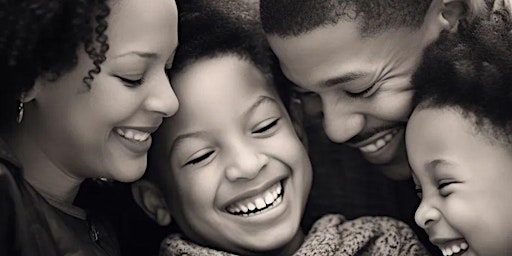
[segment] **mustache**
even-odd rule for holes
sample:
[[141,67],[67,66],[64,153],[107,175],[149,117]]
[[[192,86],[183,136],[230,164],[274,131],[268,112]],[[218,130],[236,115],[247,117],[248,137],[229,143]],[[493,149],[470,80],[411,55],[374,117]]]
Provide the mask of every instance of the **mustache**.
[[356,144],[366,140],[371,137],[380,132],[396,128],[400,128],[405,126],[404,122],[399,124],[396,124],[378,127],[376,127],[362,133],[356,135],[347,141],[346,142],[346,143],[351,144]]

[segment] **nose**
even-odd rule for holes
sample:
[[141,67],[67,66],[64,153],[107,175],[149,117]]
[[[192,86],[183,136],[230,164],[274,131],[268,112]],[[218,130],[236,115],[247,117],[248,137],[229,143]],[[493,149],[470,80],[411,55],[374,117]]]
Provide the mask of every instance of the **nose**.
[[157,112],[165,117],[169,117],[173,115],[177,112],[179,104],[176,96],[166,75],[162,71],[162,74],[157,77],[153,83],[153,86],[149,86],[149,94],[144,104],[147,110],[153,112]]
[[426,229],[427,229],[438,221],[441,217],[441,213],[427,201],[423,199],[415,213],[415,221],[421,228]]
[[354,107],[357,107],[352,104],[349,99],[345,100],[340,100],[330,95],[322,98],[323,118],[323,124],[325,132],[331,141],[338,143],[344,143],[362,131],[365,125],[365,116]]
[[268,163],[269,159],[267,155],[254,148],[242,145],[233,150],[234,154],[229,155],[230,161],[226,168],[226,175],[227,179],[233,182],[242,179],[250,180],[255,178],[260,172]]

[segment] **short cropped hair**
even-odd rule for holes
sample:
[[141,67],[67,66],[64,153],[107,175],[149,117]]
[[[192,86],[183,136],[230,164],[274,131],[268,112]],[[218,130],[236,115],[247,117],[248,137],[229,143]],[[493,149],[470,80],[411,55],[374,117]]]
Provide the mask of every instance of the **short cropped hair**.
[[459,33],[443,33],[437,41],[425,50],[423,60],[412,79],[412,83],[416,89],[414,101],[418,108],[452,108],[459,111],[462,115],[473,123],[479,132],[484,132],[496,141],[504,142],[511,146],[512,142],[512,35],[509,31],[512,27],[507,12],[502,15],[496,13],[492,20],[480,20],[467,24],[462,24]]
[[422,25],[426,14],[432,0],[387,0],[383,1],[369,0],[326,0],[306,1],[284,0],[260,0],[260,10],[261,20],[264,31],[268,34],[276,35],[282,37],[297,36],[326,25],[332,25],[344,20],[349,21],[358,21],[362,35],[369,35],[392,28],[405,27],[415,28]]

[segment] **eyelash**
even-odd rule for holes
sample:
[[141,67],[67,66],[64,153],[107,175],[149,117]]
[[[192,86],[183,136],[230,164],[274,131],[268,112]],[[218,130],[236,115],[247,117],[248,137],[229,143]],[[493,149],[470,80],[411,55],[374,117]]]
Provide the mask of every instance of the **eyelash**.
[[375,86],[375,84],[372,84],[371,86],[364,90],[360,92],[355,92],[357,93],[346,91],[346,92],[348,95],[354,98],[359,98],[364,97],[369,95],[367,95]]
[[451,191],[448,192],[448,194],[445,190],[444,192],[443,189],[450,185],[455,184],[460,182],[452,181],[448,181],[450,182],[443,182],[438,185],[438,190],[441,195],[445,197],[451,194]]
[[136,87],[142,85],[144,82],[144,77],[141,78],[137,80],[132,80],[119,76],[115,76],[119,79],[129,87]]
[[190,160],[189,161],[184,164],[186,165],[193,165],[197,164],[206,159],[211,155],[215,152],[214,151],[210,151],[200,156]]
[[267,125],[266,125],[263,127],[252,132],[254,134],[258,134],[263,133],[269,130],[275,126],[276,126],[278,122],[280,119],[281,118],[277,118],[271,122]]

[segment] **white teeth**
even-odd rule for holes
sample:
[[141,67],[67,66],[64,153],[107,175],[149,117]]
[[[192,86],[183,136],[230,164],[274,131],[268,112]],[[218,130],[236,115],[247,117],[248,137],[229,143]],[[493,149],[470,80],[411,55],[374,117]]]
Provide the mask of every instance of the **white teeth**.
[[267,192],[265,196],[265,203],[267,204],[271,204],[274,200],[274,198],[270,192]]
[[226,207],[227,211],[232,214],[244,216],[250,216],[258,213],[273,207],[277,205],[281,201],[282,197],[282,186],[280,181],[265,191],[260,194],[236,203]]
[[150,137],[150,133],[144,132],[138,130],[132,129],[123,129],[117,128],[116,131],[119,135],[127,139],[133,140],[141,142],[146,140]]
[[256,207],[259,209],[263,209],[266,205],[264,200],[261,198],[259,198],[255,200]]
[[383,137],[379,139],[373,143],[359,148],[362,152],[368,153],[372,153],[377,151],[383,147],[390,141],[392,140],[393,136],[397,133],[399,129],[394,129],[394,130],[387,134]]
[[455,242],[451,242],[448,244],[440,246],[440,248],[444,256],[450,256],[454,254],[456,254],[462,251],[465,251],[469,247],[467,243],[465,242],[458,242],[460,243]]

